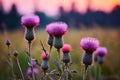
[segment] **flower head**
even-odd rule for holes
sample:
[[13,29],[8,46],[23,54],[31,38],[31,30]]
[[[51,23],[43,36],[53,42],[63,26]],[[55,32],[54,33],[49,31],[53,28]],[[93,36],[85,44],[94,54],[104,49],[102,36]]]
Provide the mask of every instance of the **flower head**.
[[18,51],[16,50],[14,50],[13,54],[16,58],[18,55]]
[[8,38],[6,41],[6,45],[9,46],[10,44],[10,40]]
[[37,63],[35,59],[32,59],[32,66],[35,67],[36,67]]
[[[27,74],[32,77],[32,69],[30,68],[27,69]],[[36,76],[39,72],[40,71],[36,68],[33,68],[33,71]]]
[[103,47],[101,47],[97,48],[97,50],[95,52],[96,55],[102,57],[106,55],[107,53],[107,48]]
[[38,26],[38,25],[40,21],[39,17],[37,15],[31,14],[30,15],[26,15],[22,16],[21,21],[22,25],[28,28],[32,28]]
[[43,52],[41,56],[42,60],[48,60],[49,58],[49,54],[44,53]]
[[66,23],[62,22],[54,22],[49,24],[48,24],[46,28],[46,31],[51,35],[56,36],[60,36],[64,35],[67,31],[67,27],[68,25]]
[[64,44],[62,48],[62,52],[65,53],[67,52],[68,54],[71,50],[71,46],[68,44]]
[[82,38],[80,42],[80,46],[86,51],[91,52],[95,51],[98,47],[99,45],[99,41],[95,38],[85,37],[87,38]]

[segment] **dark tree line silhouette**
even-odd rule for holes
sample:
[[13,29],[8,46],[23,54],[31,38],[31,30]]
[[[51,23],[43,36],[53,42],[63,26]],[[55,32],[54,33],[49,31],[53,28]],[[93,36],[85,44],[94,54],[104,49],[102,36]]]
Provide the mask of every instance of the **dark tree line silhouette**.
[[[89,27],[95,24],[97,24],[101,26],[102,27],[107,27],[105,26],[113,27],[117,28],[120,27],[120,6],[116,6],[114,10],[111,13],[107,14],[101,11],[92,12],[92,11],[88,9],[87,13],[83,14],[81,14],[76,11],[75,10],[73,5],[73,9],[69,12],[65,12],[63,8],[61,7],[59,8],[60,12],[61,15],[57,18],[49,17],[44,14],[45,13],[39,12],[35,12],[35,14],[39,15],[41,20],[40,21],[40,27],[37,28],[39,28],[43,27],[44,28],[46,24],[47,24],[54,21],[63,21],[69,24],[70,27],[79,28],[81,24],[85,25],[85,26]],[[21,27],[20,21],[21,15],[18,13],[15,5],[13,5],[11,11],[8,13],[4,13],[2,6],[0,6],[0,30],[2,30],[3,23],[4,24],[6,25],[8,30],[13,30],[17,29]]]

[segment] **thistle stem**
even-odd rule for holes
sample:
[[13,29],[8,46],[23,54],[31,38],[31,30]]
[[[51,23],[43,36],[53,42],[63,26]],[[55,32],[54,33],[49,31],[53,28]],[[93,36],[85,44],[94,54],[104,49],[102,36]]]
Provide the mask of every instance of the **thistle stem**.
[[87,75],[88,65],[85,65],[83,76],[83,80],[87,80]]
[[49,53],[51,53],[52,47],[53,46],[50,46],[50,50]]
[[32,79],[35,80],[35,76],[33,70],[32,62],[32,58],[30,50],[31,46],[31,42],[29,40],[28,45],[29,43],[29,47],[28,50],[29,48],[28,54],[29,52],[29,59],[32,72]]
[[15,77],[13,67],[13,62],[11,57],[9,45],[8,47],[8,54],[11,67],[11,69],[13,80],[15,80]]
[[99,72],[99,76],[98,80],[101,80],[101,65],[99,65],[99,70],[98,68]]
[[69,72],[68,67],[66,64],[65,68],[66,66],[66,79],[64,80],[68,80],[68,70]]
[[83,80],[86,80],[86,74],[87,74],[85,70],[84,71],[83,76]]
[[98,64],[94,65],[94,74],[95,80],[98,80],[97,69],[97,65]]
[[57,49],[58,55],[58,59],[60,63],[60,49]]
[[61,75],[58,80],[62,80],[63,75],[64,73],[62,71]]
[[21,74],[23,80],[25,80],[21,67],[19,61],[18,57],[17,59],[17,63]]

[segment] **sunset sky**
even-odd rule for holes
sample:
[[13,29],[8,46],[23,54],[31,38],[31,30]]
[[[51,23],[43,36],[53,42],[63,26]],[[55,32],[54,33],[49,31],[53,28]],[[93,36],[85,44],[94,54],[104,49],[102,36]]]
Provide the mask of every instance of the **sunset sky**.
[[115,7],[115,6],[119,5],[120,7],[120,0],[0,0],[0,2],[3,7],[5,12],[9,12],[11,10],[11,6],[14,4],[16,5],[17,9],[20,14],[25,14],[32,13],[36,11],[40,11],[45,13],[46,15],[51,16],[58,15],[59,13],[59,7],[62,6],[65,11],[68,12],[72,9],[72,5],[73,3],[75,4],[74,7],[75,10],[83,14],[86,13],[86,12],[88,8],[93,11],[103,11],[107,13],[110,13]]

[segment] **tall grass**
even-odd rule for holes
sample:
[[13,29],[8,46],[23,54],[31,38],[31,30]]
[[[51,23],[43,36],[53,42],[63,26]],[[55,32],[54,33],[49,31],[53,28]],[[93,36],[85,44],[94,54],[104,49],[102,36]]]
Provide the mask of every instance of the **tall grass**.
[[[114,80],[116,76],[120,71],[120,67],[119,62],[120,64],[120,57],[119,59],[120,53],[120,48],[119,41],[118,31],[120,30],[106,29],[90,29],[72,30],[71,28],[63,38],[65,43],[71,44],[72,47],[71,56],[73,64],[71,68],[75,69],[79,72],[78,73],[74,75],[74,80],[82,78],[83,70],[83,66],[81,61],[82,59],[83,50],[81,49],[79,44],[82,37],[93,37],[97,38],[100,42],[100,46],[104,46],[108,48],[108,54],[105,59],[105,62],[102,67],[102,75],[104,79],[104,76],[108,78],[112,76]],[[28,59],[26,55],[25,57],[25,53],[27,50],[27,41],[25,41],[24,36],[24,32],[20,30],[21,31],[7,32],[8,36],[4,35],[5,34],[0,34],[0,80],[4,80],[8,79],[5,77],[10,75],[8,66],[4,61],[6,58],[7,60],[7,48],[5,45],[5,39],[8,37],[10,39],[11,43],[11,52],[13,52],[13,50],[18,50],[19,54],[20,62],[22,66],[24,74],[26,71],[27,65],[27,61]],[[36,32],[36,36],[34,42],[33,41],[31,52],[33,57],[37,59],[41,64],[41,60],[40,56],[42,52],[43,52],[40,44],[40,40],[43,42],[46,49],[49,50],[49,47],[46,42],[48,36],[44,29],[42,30],[37,30]],[[55,50],[55,48],[54,47],[51,54],[50,63],[50,69],[52,69],[55,67],[53,62],[57,55],[57,53]],[[15,71],[17,75],[18,78],[20,74],[17,74],[19,72],[18,68],[15,68]],[[14,65],[15,67],[18,65]],[[16,63],[16,61],[13,62]],[[4,70],[3,68],[4,66]]]

